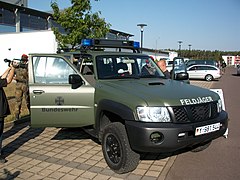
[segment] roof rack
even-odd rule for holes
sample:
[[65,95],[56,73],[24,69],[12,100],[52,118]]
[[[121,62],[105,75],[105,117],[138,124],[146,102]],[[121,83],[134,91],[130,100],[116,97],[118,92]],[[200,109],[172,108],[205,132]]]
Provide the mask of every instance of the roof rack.
[[82,39],[81,43],[77,48],[77,49],[84,50],[90,49],[91,50],[98,50],[102,48],[119,48],[119,51],[121,51],[121,49],[130,49],[134,51],[132,52],[140,52],[139,49],[140,47],[139,42],[126,40],[119,40],[101,39]]

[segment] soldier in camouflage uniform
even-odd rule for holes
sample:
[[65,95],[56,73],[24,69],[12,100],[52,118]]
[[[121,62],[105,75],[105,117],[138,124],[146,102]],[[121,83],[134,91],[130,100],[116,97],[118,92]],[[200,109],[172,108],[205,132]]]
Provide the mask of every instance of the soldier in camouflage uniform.
[[29,95],[28,78],[28,69],[27,65],[28,61],[28,56],[24,54],[23,54],[21,58],[21,62],[15,70],[16,89],[15,94],[16,101],[15,110],[15,118],[17,121],[20,117],[21,110],[23,97],[24,96],[26,101],[27,107],[30,113],[30,99]]

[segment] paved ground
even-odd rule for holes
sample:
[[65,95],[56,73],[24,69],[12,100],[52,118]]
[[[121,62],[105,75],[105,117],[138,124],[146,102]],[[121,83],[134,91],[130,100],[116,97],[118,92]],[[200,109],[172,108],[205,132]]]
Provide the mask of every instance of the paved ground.
[[[36,129],[29,127],[29,122],[18,123],[8,126],[4,129],[3,154],[9,162],[0,165],[0,179],[20,179],[18,180],[26,179],[35,180],[39,179],[50,180],[56,179],[69,180],[93,179],[100,180],[115,180],[119,179],[144,180],[164,179],[169,169],[172,165],[176,157],[177,156],[163,157],[158,154],[148,154],[143,157],[137,169],[130,173],[119,175],[110,170],[104,160],[102,153],[101,146],[94,141],[91,137],[80,129],[64,129],[54,128]],[[206,88],[210,88],[213,82],[199,81],[191,81],[191,84]]]

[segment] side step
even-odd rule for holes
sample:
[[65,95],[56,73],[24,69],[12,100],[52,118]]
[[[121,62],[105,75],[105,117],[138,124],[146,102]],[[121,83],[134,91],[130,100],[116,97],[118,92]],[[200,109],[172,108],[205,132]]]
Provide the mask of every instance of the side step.
[[94,137],[98,139],[98,135],[96,130],[95,130],[93,126],[87,126],[82,128],[85,132]]

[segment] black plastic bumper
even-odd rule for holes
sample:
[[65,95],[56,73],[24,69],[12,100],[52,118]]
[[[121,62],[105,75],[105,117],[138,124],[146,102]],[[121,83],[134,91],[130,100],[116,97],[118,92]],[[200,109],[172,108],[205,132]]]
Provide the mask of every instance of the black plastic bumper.
[[[215,139],[223,135],[228,127],[228,114],[224,111],[220,113],[219,117],[211,120],[201,122],[181,124],[169,123],[148,123],[136,121],[126,121],[126,128],[129,140],[130,145],[133,150],[140,152],[153,152],[158,153],[163,152],[173,152],[184,148],[189,147]],[[221,126],[219,130],[203,135],[195,136],[195,131],[197,126],[198,127],[217,123],[220,122]],[[161,134],[161,140],[157,141],[153,141],[151,138],[155,134]]]

